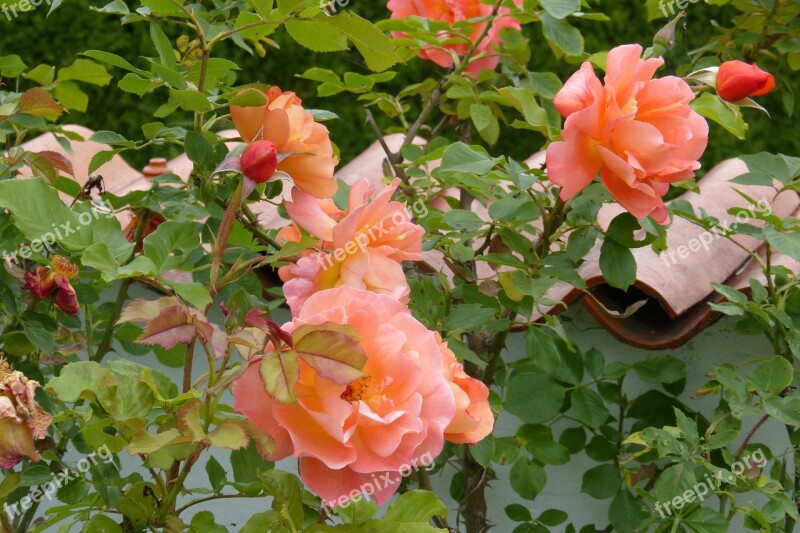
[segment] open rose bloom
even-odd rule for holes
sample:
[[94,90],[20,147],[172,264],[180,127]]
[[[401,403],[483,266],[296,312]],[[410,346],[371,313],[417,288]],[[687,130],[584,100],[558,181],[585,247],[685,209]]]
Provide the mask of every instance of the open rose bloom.
[[[410,290],[402,266],[404,260],[418,261],[422,259],[421,248],[423,228],[411,221],[405,203],[390,200],[400,183],[396,179],[390,186],[375,194],[373,187],[363,180],[351,187],[349,198],[349,207],[347,211],[338,210],[331,200],[319,200],[297,188],[292,191],[292,201],[285,204],[288,213],[296,225],[318,238],[320,251],[307,254],[292,265],[280,268],[279,274],[284,283],[284,293],[293,314],[297,314],[307,298],[318,291],[345,285],[389,296],[404,303],[408,301]],[[300,235],[293,228],[280,233],[281,238],[299,240]]]
[[[456,22],[490,16],[493,10],[492,5],[475,0],[389,0],[387,7],[392,13],[393,20],[413,16],[444,21],[452,25]],[[474,56],[483,56],[474,61],[466,68],[466,72],[476,74],[483,69],[495,70],[500,60],[495,49],[500,40],[500,31],[504,28],[520,29],[520,23],[509,15],[508,8],[499,8],[498,18],[475,49]],[[461,57],[468,52],[473,43],[483,32],[488,22],[477,22],[471,26],[468,41],[460,39],[454,43],[455,37],[446,32],[442,33],[441,37],[449,41],[440,47],[427,46],[420,51],[419,57],[432,61],[440,66],[448,68],[453,66],[452,51]],[[514,0],[517,6],[522,6],[522,0]],[[394,33],[398,37],[406,37],[401,33]]]
[[6,361],[0,361],[0,468],[12,468],[25,456],[37,462],[41,459],[35,449],[34,440],[44,438],[52,421],[52,417],[42,409],[35,399],[35,391],[39,386],[39,382],[27,379],[20,371],[11,371]]
[[705,150],[708,139],[708,123],[688,105],[695,97],[685,80],[672,76],[653,79],[655,72],[664,62],[662,58],[641,59],[642,49],[640,45],[624,45],[611,50],[608,55],[604,84],[598,79],[590,63],[586,61],[554,98],[555,107],[566,119],[561,141],[552,143],[547,150],[546,163],[549,179],[561,187],[560,197],[567,201],[592,182],[599,173],[602,183],[619,203],[637,218],[651,216],[659,223],[667,223],[668,215],[662,197],[667,192],[670,183],[690,179],[701,165],[698,160]]
[[[299,380],[294,390],[297,400],[294,404],[281,404],[267,394],[259,369],[259,357],[251,358],[248,370],[233,386],[236,408],[275,440],[276,450],[271,459],[276,460],[292,455],[298,458],[300,474],[307,486],[329,504],[341,504],[359,494],[368,494],[381,505],[397,491],[400,478],[414,467],[427,466],[441,451],[450,427],[459,416],[482,418],[476,424],[459,419],[452,434],[481,438],[491,431],[493,415],[480,406],[473,410],[466,407],[472,400],[454,394],[452,356],[439,337],[414,318],[405,306],[390,297],[347,287],[316,293],[306,301],[297,317],[282,328],[289,333],[304,325],[318,325],[328,322],[352,326],[360,337],[359,344],[366,357],[363,376],[343,386],[322,377],[302,361]],[[480,391],[473,401],[477,406],[485,400]],[[455,388],[465,391],[459,383]],[[458,413],[459,408],[470,413]]]
[[[317,198],[330,198],[336,193],[337,185],[333,175],[338,160],[334,155],[328,129],[323,125],[316,122],[312,114],[304,109],[301,100],[292,92],[283,92],[277,87],[272,87],[267,91],[262,93],[267,103],[261,106],[251,107],[231,106],[231,117],[242,139],[249,144],[255,141],[271,141],[279,153],[285,156],[277,164],[277,171],[287,174],[298,188]],[[261,91],[252,88],[245,91]]]

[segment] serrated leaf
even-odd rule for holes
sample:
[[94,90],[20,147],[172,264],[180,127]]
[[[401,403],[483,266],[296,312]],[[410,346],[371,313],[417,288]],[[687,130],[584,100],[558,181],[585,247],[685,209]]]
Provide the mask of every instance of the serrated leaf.
[[286,29],[290,36],[299,44],[310,50],[317,52],[329,52],[347,50],[347,39],[343,33],[333,25],[321,21],[311,20],[288,19],[285,24]]

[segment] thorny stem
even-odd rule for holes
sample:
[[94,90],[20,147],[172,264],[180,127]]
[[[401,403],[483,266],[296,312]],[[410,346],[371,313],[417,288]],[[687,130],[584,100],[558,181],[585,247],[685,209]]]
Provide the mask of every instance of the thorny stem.
[[239,210],[243,193],[244,181],[244,177],[239,183],[233,194],[220,224],[215,244],[212,253],[212,262],[211,267],[210,282],[212,294],[218,291],[217,283],[220,269],[230,233],[232,229],[234,221]]
[[[489,478],[487,470],[475,461],[468,449],[465,449],[462,459],[465,479],[465,496],[460,505],[460,510],[465,516],[467,533],[484,533],[491,527],[486,516],[487,506],[485,496],[485,488]],[[476,365],[465,361],[464,368],[468,374],[482,380],[487,387],[492,387],[501,361],[501,354],[505,346],[509,330],[494,335],[487,349],[489,355],[486,367],[483,371]],[[549,253],[553,237],[563,224],[568,210],[564,202],[559,197],[549,215],[543,212],[544,220],[544,228],[540,239],[536,245],[537,257],[542,261]],[[478,347],[482,344],[476,334],[468,334],[467,338],[470,348]]]

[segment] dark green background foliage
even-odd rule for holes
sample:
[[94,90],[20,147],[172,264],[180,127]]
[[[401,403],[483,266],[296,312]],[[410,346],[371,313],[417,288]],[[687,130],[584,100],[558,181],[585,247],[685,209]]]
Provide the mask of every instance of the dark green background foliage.
[[[68,0],[47,19],[48,4],[44,3],[36,11],[23,13],[11,22],[0,12],[0,55],[17,54],[31,67],[44,63],[60,67],[68,66],[83,50],[98,49],[118,54],[136,63],[137,57],[154,55],[145,24],[136,24],[120,27],[118,18],[88,10],[90,5],[104,5],[87,0]],[[308,108],[328,109],[338,114],[340,119],[327,123],[340,150],[343,162],[347,162],[375,140],[373,133],[364,124],[364,110],[354,95],[345,93],[325,98],[316,97],[316,82],[292,77],[313,66],[330,69],[340,73],[350,70],[364,72],[357,53],[313,54],[294,43],[281,28],[273,37],[280,49],[269,48],[265,59],[250,55],[229,42],[215,48],[215,55],[231,59],[241,66],[237,81],[241,83],[260,82],[280,85],[299,94]],[[764,150],[792,154],[800,153],[800,141],[795,134],[794,122],[781,100],[782,93],[793,92],[791,87],[779,87],[779,91],[758,100],[772,112],[772,121],[755,110],[745,110],[745,117],[751,124],[744,144],[712,123],[712,142],[703,160],[705,169],[733,155]],[[163,99],[152,95],[141,98],[121,91],[115,86],[122,73],[116,69],[109,69],[115,80],[107,87],[84,86],[90,97],[88,113],[72,112],[66,120],[100,130],[116,131],[129,138],[141,138],[140,125],[153,121],[152,114]],[[644,2],[592,2],[592,11],[603,11],[612,20],[601,24],[572,19],[572,23],[584,33],[587,54],[621,44],[637,41],[646,47],[665,19],[648,22]],[[687,8],[688,30],[684,36],[690,49],[702,46],[708,38],[714,21],[727,25],[736,13],[730,6],[712,6],[699,2]],[[524,29],[534,49],[529,68],[534,71],[554,71],[564,82],[578,65],[556,60],[547,50],[539,25],[533,24]],[[522,160],[542,147],[545,138],[531,132],[504,128],[496,150]],[[399,67],[397,77],[389,84],[397,89],[438,73],[439,67],[420,60]],[[351,3],[351,9],[372,21],[388,17],[384,0],[361,0]],[[161,148],[165,153],[135,153],[131,162],[142,167],[150,156],[176,156],[175,148]],[[180,37],[180,28],[165,28],[173,39]],[[377,112],[377,119],[384,131],[391,125]],[[775,72],[778,65],[763,65]],[[0,4],[11,4],[11,0],[0,0]],[[416,110],[412,109],[407,116],[414,117]],[[796,108],[792,97],[790,106]]]

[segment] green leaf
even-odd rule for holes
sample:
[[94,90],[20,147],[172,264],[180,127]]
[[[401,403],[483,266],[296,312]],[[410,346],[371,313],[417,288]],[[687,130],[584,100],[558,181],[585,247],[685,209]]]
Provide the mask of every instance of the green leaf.
[[171,43],[159,24],[155,23],[150,23],[150,35],[159,57],[161,65],[168,66],[175,64],[176,60],[174,51]]
[[398,57],[394,50],[394,41],[370,22],[350,11],[345,11],[336,16],[329,19],[329,23],[345,35],[356,47],[364,58],[369,69],[373,71],[384,71],[398,62]]
[[144,78],[132,73],[127,73],[117,84],[120,89],[126,92],[142,96],[160,86],[161,83],[148,78]]
[[123,533],[122,527],[106,515],[96,514],[89,519],[85,524],[81,530],[81,533]]
[[495,453],[495,440],[492,435],[488,435],[487,437],[475,444],[469,447],[470,453],[477,463],[487,469],[491,463]]
[[580,10],[580,0],[540,0],[540,2],[547,12],[556,19],[562,19],[575,12]]
[[284,352],[278,352],[274,351],[264,355],[260,365],[260,374],[265,384],[265,389],[267,393],[281,403],[286,404],[296,403],[296,399],[294,389],[299,380],[300,369],[296,353],[292,351]]
[[558,372],[560,365],[560,355],[556,346],[553,338],[538,327],[530,326],[526,336],[526,351],[529,358],[537,368],[546,374],[555,376]]
[[481,228],[486,223],[472,211],[458,209],[454,209],[446,212],[443,218],[445,223],[446,223],[454,229],[467,232],[475,231]]
[[595,390],[582,386],[575,389],[572,393],[572,407],[576,418],[590,427],[595,428],[600,427],[608,418],[610,414],[601,397]]
[[112,77],[102,65],[86,59],[77,58],[71,66],[59,69],[57,78],[58,82],[71,80],[83,82],[99,86],[107,86],[110,82]]
[[185,151],[190,160],[201,168],[210,170],[215,162],[215,157],[214,150],[210,142],[201,134],[193,132],[187,132],[184,143]]
[[134,66],[121,56],[108,52],[100,50],[86,50],[82,55],[110,65],[142,75],[143,75],[147,72]]
[[273,531],[273,528],[279,525],[282,519],[279,513],[275,511],[267,511],[253,515],[241,529],[239,533],[262,533],[266,531]]
[[24,74],[23,77],[31,80],[43,86],[48,85],[53,82],[55,75],[55,69],[52,65],[40,64]]
[[581,492],[588,494],[594,498],[601,499],[609,498],[615,495],[621,486],[620,470],[614,464],[604,464],[592,468],[584,472],[582,483]]
[[786,233],[779,232],[773,226],[766,226],[763,230],[764,236],[769,244],[778,252],[789,256],[796,260],[800,260],[800,233],[796,232]]
[[159,225],[154,232],[147,236],[143,242],[143,255],[152,261],[160,274],[179,267],[186,261],[186,256],[197,249],[200,245],[200,238],[195,223],[188,221],[181,222],[173,221],[168,221]]
[[18,76],[27,69],[27,65],[22,60],[20,56],[16,55],[0,56],[0,76],[13,78]]
[[478,304],[459,304],[451,313],[447,318],[445,325],[446,331],[465,330],[473,330],[485,324],[495,316],[497,310]]
[[123,376],[117,386],[113,388],[113,396],[108,397],[104,395],[100,396],[101,403],[114,420],[125,421],[138,418],[142,420],[146,418],[154,404],[154,397],[152,392],[146,384],[140,381],[139,376]]
[[148,432],[144,427],[135,434],[125,449],[129,454],[149,454],[155,452],[168,445],[181,437],[180,431],[173,428],[160,433],[153,434]]
[[334,26],[324,22],[313,20],[306,20],[290,19],[285,22],[285,27],[290,36],[299,44],[315,52],[329,52],[347,50],[347,40],[344,34]]
[[707,507],[699,507],[683,519],[682,523],[691,531],[695,533],[727,533],[731,526],[724,515]]
[[603,240],[599,264],[604,278],[609,285],[624,291],[635,282],[637,266],[634,257],[630,250],[611,239],[607,238]]
[[114,259],[128,258],[134,246],[124,238],[118,221],[113,217],[81,205],[70,209],[59,198],[57,190],[38,178],[23,180],[8,180],[0,182],[0,206],[10,210],[14,218],[14,222],[17,227],[29,241],[46,239],[55,232],[55,241],[67,250],[81,252],[96,242],[105,242]]
[[61,369],[59,376],[52,379],[48,382],[45,388],[53,393],[62,401],[68,403],[74,403],[80,398],[87,398],[83,393],[87,391],[91,393],[88,397],[90,398],[107,386],[115,383],[115,378],[111,372],[95,362],[78,362],[69,364]]
[[189,283],[180,283],[161,278],[161,282],[170,287],[184,300],[197,309],[205,309],[212,301],[207,285],[199,282]]
[[[536,424],[549,421],[559,413],[565,397],[565,390],[550,376],[538,373],[526,372],[515,376],[508,382],[505,403],[506,409],[523,421]],[[533,395],[532,391],[537,391]]]
[[520,457],[512,466],[510,474],[510,482],[513,489],[518,495],[525,499],[534,500],[544,487],[547,481],[547,477],[543,468],[537,465],[526,457]]
[[748,128],[739,107],[733,104],[724,101],[716,94],[706,92],[691,102],[692,108],[701,115],[718,123],[725,129],[741,140],[745,139],[745,132]]
[[207,97],[202,93],[198,91],[189,89],[170,89],[169,94],[169,104],[176,106],[188,111],[197,112],[205,112],[211,110],[212,106]]
[[53,94],[58,101],[67,109],[85,112],[88,107],[88,96],[75,82],[59,82],[53,90]]
[[237,420],[225,419],[212,431],[208,433],[207,438],[214,447],[235,450],[242,449],[248,446],[249,438],[243,427],[239,424]]
[[681,360],[671,356],[658,356],[640,360],[634,363],[633,367],[639,377],[644,381],[651,383],[674,383],[686,377],[686,364]]
[[763,397],[777,396],[787,387],[791,384],[793,377],[793,372],[792,365],[783,357],[778,356],[758,365],[749,375],[749,380],[759,393]]
[[685,463],[678,463],[667,468],[663,471],[656,481],[653,491],[657,499],[665,502],[669,501],[673,498],[682,494],[687,490],[691,490],[697,482],[695,474],[689,466]]
[[413,490],[403,494],[394,502],[389,507],[386,513],[385,519],[394,522],[404,523],[429,522],[434,516],[447,517],[448,513],[448,509],[434,493],[428,491],[418,490]]
[[639,530],[642,522],[650,517],[650,512],[641,500],[634,497],[627,489],[623,488],[614,498],[611,503],[608,514],[609,520],[615,531],[626,532],[630,532]]
[[472,173],[480,176],[488,174],[498,162],[482,150],[478,150],[461,142],[457,142],[447,146],[444,152],[440,169],[442,172],[465,173]]
[[565,20],[556,18],[546,12],[541,18],[545,38],[556,47],[564,52],[568,55],[579,55],[583,53],[584,45],[583,37],[579,31]]

